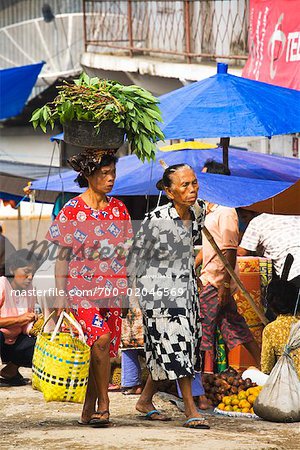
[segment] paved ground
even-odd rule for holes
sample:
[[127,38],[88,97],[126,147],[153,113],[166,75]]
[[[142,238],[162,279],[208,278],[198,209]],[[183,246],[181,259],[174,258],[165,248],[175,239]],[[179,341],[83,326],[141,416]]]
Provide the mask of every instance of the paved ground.
[[136,413],[134,408],[136,397],[127,397],[118,392],[110,394],[112,423],[108,428],[94,429],[77,425],[77,420],[80,415],[81,405],[68,403],[44,402],[42,394],[32,390],[31,385],[26,387],[0,388],[0,408],[1,412],[0,445],[1,450],[11,450],[17,448],[24,450],[48,449],[93,450],[98,449],[105,450],[126,449],[138,450],[143,449],[156,450],[173,449],[238,450],[246,450],[250,449],[261,450],[300,450],[300,424],[278,424],[248,419],[235,419],[219,416],[209,416],[208,419],[212,430],[188,430],[181,427],[184,417],[177,408],[160,397],[156,397],[156,405],[171,414],[173,421],[165,423],[152,423],[144,420]]

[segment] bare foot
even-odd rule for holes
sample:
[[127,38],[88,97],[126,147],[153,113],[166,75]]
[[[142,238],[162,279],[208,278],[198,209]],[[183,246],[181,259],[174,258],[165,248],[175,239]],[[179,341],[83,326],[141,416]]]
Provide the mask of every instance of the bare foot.
[[116,391],[120,391],[121,387],[119,386],[121,385],[109,384],[108,391],[111,392]]
[[90,410],[92,411],[85,410],[87,411],[82,411],[80,422],[83,424],[88,424],[92,418],[92,417],[95,413],[95,410]]
[[198,397],[198,403],[197,401],[198,407],[199,409],[206,410],[212,408],[212,402],[204,395]]
[[[155,406],[151,402],[147,403],[144,403],[139,400],[136,405],[136,410],[142,413],[146,414],[150,412],[151,411],[156,410]],[[161,413],[153,413],[149,418],[154,421],[156,420],[159,421],[167,421],[171,420],[170,418],[165,415]]]
[[142,386],[133,386],[133,387],[125,389],[123,392],[124,395],[140,395],[142,392]]
[[100,411],[98,410],[92,414],[91,420],[96,420],[100,422],[107,423],[108,423],[110,415],[109,410],[104,410]]
[[0,376],[6,379],[8,379],[16,377],[22,378],[22,376],[18,370],[18,366],[17,366],[12,363],[8,363],[7,365],[2,368],[0,372]]

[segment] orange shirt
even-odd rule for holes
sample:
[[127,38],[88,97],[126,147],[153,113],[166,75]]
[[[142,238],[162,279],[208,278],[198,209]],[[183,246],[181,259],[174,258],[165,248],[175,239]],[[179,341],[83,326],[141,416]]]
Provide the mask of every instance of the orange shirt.
[[[216,243],[223,253],[224,254],[227,249],[237,249],[239,236],[238,221],[238,217],[235,209],[218,205],[213,205],[211,209],[207,211],[204,224],[213,237]],[[201,274],[200,278],[203,285],[210,284],[217,288],[219,288],[223,281],[226,269],[224,265],[215,251],[203,233],[202,234],[202,242],[203,260]],[[232,292],[235,288],[235,284],[231,279]],[[237,263],[235,270],[237,273]]]

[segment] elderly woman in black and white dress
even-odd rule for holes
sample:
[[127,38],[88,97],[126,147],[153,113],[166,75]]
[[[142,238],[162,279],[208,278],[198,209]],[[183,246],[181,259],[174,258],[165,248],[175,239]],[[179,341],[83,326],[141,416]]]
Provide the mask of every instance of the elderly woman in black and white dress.
[[184,425],[190,428],[209,428],[204,419],[198,412],[192,396],[191,383],[196,371],[200,371],[200,349],[201,327],[199,312],[199,303],[194,266],[194,242],[199,238],[201,217],[196,220],[195,212],[192,206],[196,202],[198,191],[198,181],[192,168],[182,163],[166,168],[161,182],[171,203],[157,208],[147,215],[135,239],[129,258],[128,271],[131,285],[136,287],[137,293],[140,297],[140,305],[143,313],[145,341],[146,361],[150,374],[143,392],[136,405],[137,410],[146,414],[146,417],[152,420],[169,420],[155,408],[151,399],[157,391],[157,380],[178,380],[183,398],[187,420]]

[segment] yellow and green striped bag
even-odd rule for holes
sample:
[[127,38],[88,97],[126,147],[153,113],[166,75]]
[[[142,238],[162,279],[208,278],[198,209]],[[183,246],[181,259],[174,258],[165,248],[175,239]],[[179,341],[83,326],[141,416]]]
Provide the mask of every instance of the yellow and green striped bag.
[[[50,318],[46,320],[42,329],[37,338],[33,358],[32,375],[32,387],[42,392],[46,401],[56,401],[81,403],[84,401],[88,379],[90,355],[90,348],[85,342],[83,331],[79,323],[63,311],[59,318],[54,331],[50,333],[43,332],[44,327]],[[78,331],[79,337],[75,337],[70,326],[71,333],[58,332],[64,319]]]

